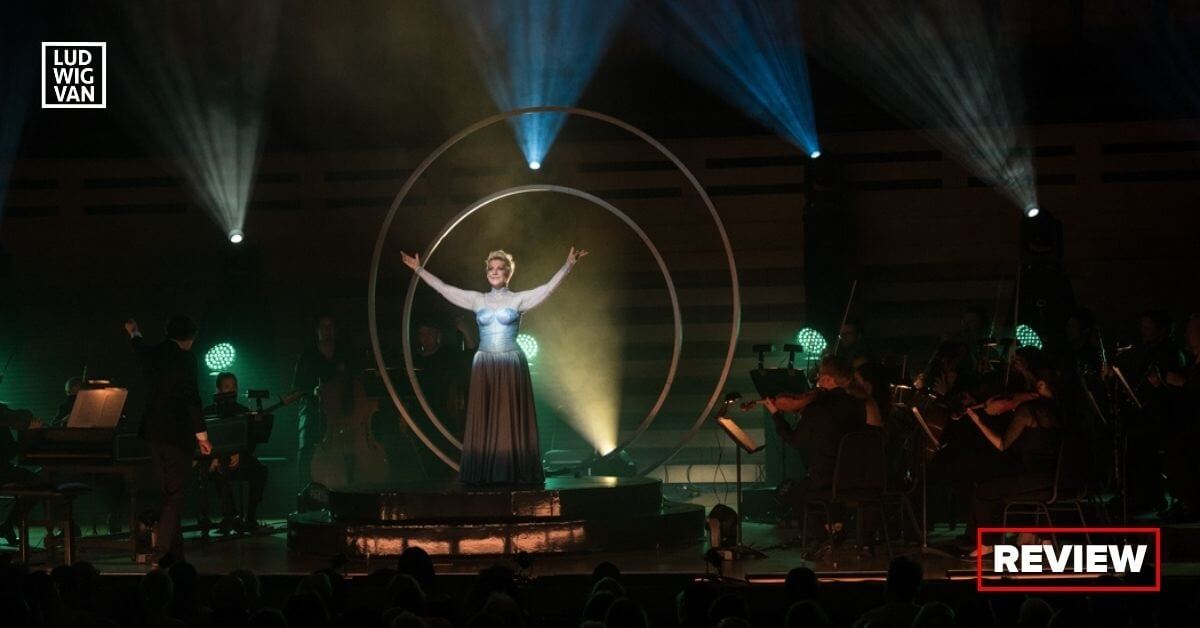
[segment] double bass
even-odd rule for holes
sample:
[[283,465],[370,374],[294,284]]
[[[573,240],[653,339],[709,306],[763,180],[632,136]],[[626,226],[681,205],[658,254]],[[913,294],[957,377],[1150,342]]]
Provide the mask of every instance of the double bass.
[[327,486],[342,486],[352,483],[382,482],[388,478],[389,464],[385,450],[372,434],[371,421],[378,408],[378,400],[367,396],[362,381],[351,373],[343,371],[337,375],[321,383],[317,392],[326,427],[324,438],[314,452],[312,462],[313,480]]

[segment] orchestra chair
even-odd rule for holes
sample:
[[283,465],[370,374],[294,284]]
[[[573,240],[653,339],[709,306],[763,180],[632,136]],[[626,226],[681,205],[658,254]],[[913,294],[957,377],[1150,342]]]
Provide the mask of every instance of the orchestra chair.
[[839,445],[832,485],[826,490],[810,491],[806,493],[802,511],[801,547],[805,547],[810,512],[823,518],[827,526],[832,528],[832,509],[836,504],[855,509],[857,539],[859,544],[863,545],[863,515],[867,506],[878,508],[889,557],[892,553],[891,539],[886,523],[886,511],[887,469],[882,432],[875,430],[863,430],[844,435]]
[[[79,483],[13,482],[0,486],[0,496],[13,498],[22,515],[19,524],[20,546],[20,561],[28,565],[31,554],[29,533],[30,523],[40,523],[48,527],[55,524],[61,525],[64,531],[63,538],[64,564],[69,565],[74,562],[74,535],[75,523],[73,514],[73,504],[76,498],[92,493],[92,487]],[[43,520],[35,520],[30,517],[31,508],[20,508],[25,502],[42,502],[45,515]],[[58,510],[51,507],[56,503],[62,503],[62,517],[55,517],[52,513]],[[52,541],[48,538],[46,547],[50,547]]]
[[[1051,512],[1074,512],[1082,527],[1089,526],[1082,506],[1089,501],[1088,480],[1089,458],[1086,446],[1082,439],[1065,436],[1060,446],[1052,485],[1045,489],[1019,493],[1004,499],[1002,527],[1008,527],[1009,516],[1034,516],[1033,526],[1038,526],[1044,517],[1046,528],[1055,526]],[[1085,534],[1086,540],[1090,543],[1090,534]],[[1056,535],[1052,535],[1053,542],[1057,543]]]

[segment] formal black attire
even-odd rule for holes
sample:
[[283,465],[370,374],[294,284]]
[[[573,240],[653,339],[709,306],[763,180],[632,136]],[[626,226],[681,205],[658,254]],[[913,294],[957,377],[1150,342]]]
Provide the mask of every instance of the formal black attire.
[[146,401],[139,433],[149,444],[152,463],[158,474],[163,501],[159,524],[156,559],[169,552],[177,558],[183,558],[183,540],[181,526],[181,515],[187,492],[198,434],[206,431],[198,385],[198,372],[196,358],[191,352],[183,350],[175,341],[168,339],[151,346],[138,334],[130,341],[143,362],[146,391]]
[[349,352],[342,343],[337,343],[331,357],[326,357],[314,342],[310,348],[301,353],[297,360],[292,389],[303,393],[298,404],[298,479],[301,484],[306,484],[311,481],[311,463],[316,447],[324,438],[326,426],[319,399],[314,393],[314,389],[323,382],[332,378],[344,371],[351,370],[351,361]]
[[50,422],[50,426],[59,427],[65,426],[70,416],[78,395],[68,395],[59,406],[53,418]]
[[1016,438],[1003,453],[1004,470],[990,479],[981,480],[975,487],[970,521],[968,527],[968,536],[973,539],[974,531],[978,526],[999,525],[1004,499],[1048,490],[1053,485],[1057,462],[1063,438],[1067,437],[1065,430],[1058,427],[1061,423],[1057,403],[1048,399],[1038,399],[1024,403],[1015,412],[1022,414],[1029,413],[1034,421],[1024,427]]
[[865,428],[865,404],[840,388],[820,392],[801,413],[800,419],[793,428],[785,419],[783,412],[776,412],[772,417],[776,431],[782,441],[799,450],[805,466],[806,478],[792,483],[787,499],[801,505],[809,492],[829,489],[832,485],[841,440],[846,434]]
[[436,351],[428,355],[413,353],[413,364],[417,371],[417,376],[426,400],[447,429],[461,438],[464,429],[466,392],[473,352],[468,352],[452,346],[440,345]]
[[1156,387],[1149,384],[1148,375],[1155,370],[1162,379],[1170,372],[1181,372],[1184,360],[1178,348],[1169,339],[1140,345],[1118,359],[1118,363],[1141,403],[1141,409],[1127,408],[1123,426],[1127,439],[1125,463],[1129,508],[1134,511],[1152,510],[1164,506],[1164,483],[1160,452],[1170,445],[1170,439],[1174,434],[1171,424],[1170,392],[1165,384]]
[[[238,466],[232,467],[231,455],[227,454],[217,458],[217,464],[214,470],[208,464],[200,471],[206,488],[211,485],[217,489],[224,524],[233,520],[238,516],[234,501],[232,482],[245,481],[248,486],[247,502],[243,522],[247,526],[253,525],[257,520],[257,509],[263,498],[268,477],[268,469],[255,455],[256,444],[252,437],[245,450],[240,453]],[[251,410],[235,401],[207,405],[204,410],[205,417],[230,417],[248,414]],[[207,512],[208,498],[206,493],[202,502],[202,508]]]
[[1200,515],[1200,478],[1195,470],[1195,448],[1200,439],[1200,357],[1188,354],[1187,365],[1178,373],[1186,379],[1182,388],[1169,387],[1170,403],[1169,439],[1164,449],[1166,457],[1167,486],[1173,497],[1185,505],[1190,516]]

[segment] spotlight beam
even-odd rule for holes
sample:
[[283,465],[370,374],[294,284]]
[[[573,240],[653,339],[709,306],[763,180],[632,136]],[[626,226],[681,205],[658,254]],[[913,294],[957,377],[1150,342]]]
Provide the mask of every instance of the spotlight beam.
[[672,18],[689,37],[681,46],[668,48],[681,68],[813,158],[820,155],[805,52],[794,0],[668,0],[666,6]]
[[925,134],[980,178],[997,189],[1021,210],[1037,206],[1036,179],[1029,137],[1023,128],[1025,104],[1012,47],[989,23],[976,2],[910,3],[871,2],[867,0],[829,0],[823,4],[831,27],[823,57],[830,65],[855,79],[889,110],[918,124]]
[[137,77],[137,83],[127,82],[128,94],[149,134],[150,139],[173,159],[202,206],[231,239],[243,229],[261,147],[264,123],[262,97],[273,53],[281,3],[277,0],[248,3],[217,0],[205,3],[159,3],[129,11],[124,17],[131,26],[130,49],[136,53],[123,60],[142,70],[119,75]]
[[[457,15],[464,16],[472,39],[474,60],[495,103],[503,111],[548,105],[571,106],[575,104],[594,71],[615,30],[625,13],[630,0],[447,0]],[[554,111],[508,119],[529,167],[535,170],[545,163],[545,157],[566,120],[566,115]]]

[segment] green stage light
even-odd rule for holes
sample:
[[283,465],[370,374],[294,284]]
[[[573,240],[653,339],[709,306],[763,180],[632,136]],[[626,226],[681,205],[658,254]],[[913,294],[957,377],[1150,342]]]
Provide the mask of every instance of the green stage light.
[[1019,324],[1016,329],[1016,337],[1021,347],[1033,347],[1039,349],[1043,349],[1043,342],[1039,334],[1031,327],[1025,324]]
[[535,338],[529,334],[522,333],[517,336],[516,341],[529,361],[534,361],[538,354],[539,346]]
[[803,349],[804,355],[809,361],[818,360],[827,347],[827,341],[818,331],[812,328],[806,327],[797,332],[796,341]]
[[222,342],[212,347],[205,355],[205,365],[212,371],[220,372],[228,370],[232,366],[236,359],[237,354],[233,344],[226,342]]

